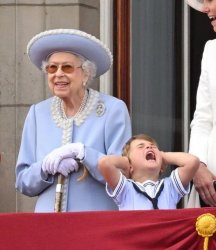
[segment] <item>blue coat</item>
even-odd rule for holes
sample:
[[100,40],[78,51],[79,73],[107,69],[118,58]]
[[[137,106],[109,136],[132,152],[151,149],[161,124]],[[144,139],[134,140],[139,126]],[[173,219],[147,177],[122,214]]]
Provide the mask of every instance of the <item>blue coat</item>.
[[[78,177],[84,172],[81,167],[78,172],[71,174],[67,179],[68,185],[67,198],[65,206],[65,211],[83,211],[106,210],[116,210],[117,208],[111,199],[106,193],[103,179],[99,172],[97,167],[98,159],[104,155],[109,154],[116,154],[120,155],[123,145],[131,136],[131,126],[130,119],[126,105],[123,101],[111,96],[104,94],[98,92],[99,97],[96,105],[86,117],[84,121],[80,126],[73,123],[72,135],[71,142],[82,142],[85,146],[85,157],[83,162],[89,171],[89,175],[82,181],[77,181]],[[55,199],[56,177],[50,176],[47,181],[43,177],[41,169],[43,158],[54,149],[62,146],[62,135],[63,129],[59,128],[54,121],[52,116],[51,107],[53,97],[34,105],[32,105],[26,118],[23,130],[20,149],[16,167],[16,188],[22,193],[31,197],[38,196],[35,212],[53,212]],[[102,103],[104,108],[102,113],[97,113],[98,103]]]

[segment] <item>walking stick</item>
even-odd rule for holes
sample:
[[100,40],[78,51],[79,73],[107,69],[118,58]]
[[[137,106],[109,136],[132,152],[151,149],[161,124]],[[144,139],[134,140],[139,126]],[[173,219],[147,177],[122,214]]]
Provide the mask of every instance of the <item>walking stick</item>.
[[[63,189],[65,177],[61,174],[58,174],[56,187],[55,200],[54,208],[54,212],[61,212],[62,206]],[[82,164],[79,159],[76,159],[77,163],[80,167],[82,166],[84,167],[83,175],[77,179],[79,180],[77,181],[83,181],[81,180],[85,179],[88,174],[88,172],[87,168],[83,166]]]
[[56,187],[55,200],[54,211],[57,212],[61,212],[62,201],[63,189],[64,181],[65,177],[61,174],[59,174],[57,178],[57,183]]

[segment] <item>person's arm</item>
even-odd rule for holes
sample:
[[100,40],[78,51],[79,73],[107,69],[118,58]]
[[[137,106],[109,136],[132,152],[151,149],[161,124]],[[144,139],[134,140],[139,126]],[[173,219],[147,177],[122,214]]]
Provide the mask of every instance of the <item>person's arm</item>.
[[[203,54],[201,72],[200,78],[197,91],[196,108],[193,119],[190,126],[191,130],[189,148],[189,152],[199,157],[200,161],[201,161],[200,166],[194,177],[193,182],[196,190],[204,202],[212,206],[216,206],[216,193],[213,186],[213,180],[216,180],[216,177],[213,172],[208,165],[208,155],[215,149],[209,148],[209,139],[211,135],[213,124],[213,109],[215,97],[211,90],[209,86],[211,85],[209,75],[209,66],[212,65],[212,59],[214,60],[215,43],[214,39],[206,43]],[[210,71],[214,72],[213,67]],[[213,82],[215,78],[211,78]]]
[[17,161],[16,166],[16,189],[22,193],[26,195],[31,197],[39,195],[42,192],[47,188],[55,182],[53,176],[46,177],[41,170],[42,160],[38,160],[36,156],[37,149],[36,137],[37,133],[36,122],[35,105],[32,105],[26,117],[23,129],[21,143]]
[[119,181],[120,175],[120,170],[125,176],[129,176],[130,164],[128,158],[126,157],[110,155],[109,156],[105,156],[100,159],[99,162],[98,167],[101,174],[104,178],[107,183],[112,190],[116,190],[115,189]]
[[188,185],[193,178],[195,174],[198,169],[200,161],[199,160],[197,157],[191,154],[182,152],[162,152],[163,163],[166,165],[174,165],[178,167],[179,167],[178,171],[182,184],[184,187],[188,186]]
[[190,126],[191,130],[189,146],[189,153],[190,153],[199,157],[200,161],[207,164],[208,160],[208,155],[209,151],[208,147],[209,143],[209,137],[211,134],[213,126],[213,111],[212,107],[213,107],[211,91],[209,87],[210,84],[208,74],[208,66],[210,62],[210,56],[215,49],[214,47],[211,47],[211,43],[210,41],[206,43],[203,54],[201,68],[201,73],[197,91],[196,100],[196,108]]

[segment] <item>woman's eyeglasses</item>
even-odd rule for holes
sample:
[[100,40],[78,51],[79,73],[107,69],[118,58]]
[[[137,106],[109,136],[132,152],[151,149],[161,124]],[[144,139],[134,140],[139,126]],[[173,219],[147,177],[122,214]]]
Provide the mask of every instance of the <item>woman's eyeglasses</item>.
[[76,67],[70,64],[59,64],[61,65],[55,64],[49,64],[45,66],[45,71],[48,73],[53,74],[57,72],[60,66],[61,70],[62,71],[65,73],[72,73],[74,72],[76,68],[82,68],[82,66]]

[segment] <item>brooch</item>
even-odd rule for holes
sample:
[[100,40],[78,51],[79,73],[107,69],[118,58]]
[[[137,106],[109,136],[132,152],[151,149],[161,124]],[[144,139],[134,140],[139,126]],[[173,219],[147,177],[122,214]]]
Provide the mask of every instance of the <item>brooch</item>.
[[97,116],[102,116],[105,112],[105,108],[106,110],[104,103],[102,101],[98,101],[96,108],[96,112]]

